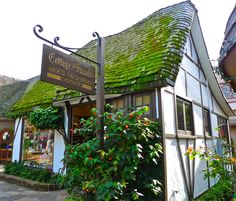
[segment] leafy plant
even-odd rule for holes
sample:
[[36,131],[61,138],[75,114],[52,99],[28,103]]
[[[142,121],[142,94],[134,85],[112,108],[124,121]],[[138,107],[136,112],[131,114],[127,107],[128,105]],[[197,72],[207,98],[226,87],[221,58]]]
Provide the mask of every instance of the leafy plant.
[[[29,166],[28,166],[23,163],[14,162],[10,162],[5,165],[5,173],[11,175],[13,175],[21,177],[28,179],[45,183],[55,183],[56,177],[52,172],[46,169],[40,168],[39,168],[36,163],[33,168],[32,164]],[[28,164],[28,161],[27,162]]]
[[208,163],[208,168],[203,170],[204,172],[204,178],[218,178],[221,180],[214,187],[210,189],[199,200],[228,200],[229,194],[232,196],[234,190],[233,187],[235,183],[235,173],[232,169],[232,165],[236,163],[236,158],[232,156],[232,146],[224,141],[222,141],[222,150],[223,150],[222,154],[219,154],[215,151],[207,147],[200,147],[196,149],[195,150],[191,147],[188,148],[186,154],[189,155],[190,159],[195,159],[193,158],[199,157],[200,160],[205,161]]
[[63,137],[64,140],[66,144],[68,144],[68,140],[65,133],[64,126],[64,116],[63,111],[59,108],[50,107],[46,108],[38,108],[31,112],[30,111],[29,118],[29,119],[31,122],[36,128],[44,130],[45,129],[54,129],[58,131]]
[[58,182],[66,187],[71,194],[74,195],[82,190],[84,193],[84,200],[98,200],[142,200],[160,200],[162,184],[162,151],[159,127],[158,122],[153,122],[147,119],[142,119],[141,115],[147,111],[147,106],[132,112],[120,111],[114,114],[107,112],[104,113],[105,137],[104,149],[100,149],[99,140],[91,135],[95,133],[96,119],[96,115],[93,109],[92,116],[87,120],[82,120],[83,125],[80,131],[84,135],[92,136],[84,143],[76,145],[67,145],[64,160],[64,170],[66,170],[66,174],[59,177]]
[[217,184],[212,187],[205,193],[198,198],[194,199],[196,201],[222,201],[229,200],[231,199],[234,192],[232,188],[232,183],[228,180],[220,180]]

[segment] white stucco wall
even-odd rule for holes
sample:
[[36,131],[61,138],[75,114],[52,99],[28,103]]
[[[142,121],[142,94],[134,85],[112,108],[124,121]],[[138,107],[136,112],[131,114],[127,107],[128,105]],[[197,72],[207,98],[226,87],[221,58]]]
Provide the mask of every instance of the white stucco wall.
[[213,108],[214,112],[224,117],[226,117],[224,113],[217,102],[213,96]]
[[166,153],[166,159],[168,164],[166,169],[167,175],[168,196],[168,200],[175,200],[188,201],[187,192],[184,182],[183,173],[180,167],[181,167],[179,154],[178,153],[176,140],[168,139],[166,139],[165,143],[167,148]]
[[[63,137],[60,133],[56,132],[55,131],[54,144],[54,155],[53,168],[53,172],[59,172],[62,167],[63,167],[63,163],[62,160],[64,157],[65,145]],[[67,114],[66,107],[64,107],[64,126],[66,134],[67,137],[68,135],[67,131],[68,125],[68,118]]]
[[195,135],[202,135],[203,137],[203,120],[202,122],[203,115],[202,108],[199,106],[194,104],[192,105],[193,109],[193,117],[194,123]]
[[22,126],[24,126],[24,123],[23,118],[17,118],[15,122],[15,135],[13,144],[12,159],[13,163],[15,161],[19,161],[20,159],[20,149],[22,130]]
[[176,133],[175,118],[174,101],[174,96],[173,94],[168,92],[169,91],[164,91],[162,94],[162,103],[166,103],[162,105],[163,109],[164,117],[165,115],[164,121],[165,133],[168,134],[174,134]]
[[[167,136],[165,139],[166,150],[167,190],[168,197],[167,200],[179,200],[177,201],[189,200],[183,175],[183,169],[181,166],[179,153],[181,154],[183,159],[185,171],[186,171],[186,162],[188,158],[185,154],[188,147],[190,146],[194,147],[194,141],[196,142],[195,147],[205,147],[205,143],[214,150],[215,144],[213,142],[214,137],[218,137],[218,132],[215,128],[218,126],[217,119],[218,115],[226,117],[223,111],[213,96],[208,84],[207,78],[204,74],[200,65],[196,63],[197,60],[193,62],[188,56],[184,55],[179,73],[178,74],[175,85],[172,92],[166,88],[162,88],[161,91],[163,113],[164,131]],[[186,137],[182,135],[179,139],[181,152],[179,152],[175,135],[178,132],[176,126],[175,101],[175,97],[179,97],[191,103],[192,107],[193,121],[194,132],[193,133],[194,139]],[[206,162],[195,159],[194,169],[192,160],[189,164],[195,175],[190,175],[190,179],[188,174],[187,181],[194,180],[194,198],[207,190],[209,185],[208,180],[204,179],[204,175],[203,171],[206,167]],[[208,139],[204,139],[203,109],[207,109],[210,115],[211,133],[213,138]],[[214,179],[210,179],[210,185],[214,184],[218,181]]]
[[64,157],[65,145],[64,141],[63,136],[56,131],[55,130],[54,141],[54,151],[53,168],[53,172],[58,173],[60,169],[61,168],[63,167],[63,163],[62,160]]
[[[196,197],[206,190],[207,188],[208,190],[208,181],[204,179],[204,174],[203,170],[206,169],[207,166],[205,161],[201,161],[198,157],[196,157],[195,162],[195,172],[194,193],[194,197]],[[196,147],[205,147],[205,144],[203,139],[197,139],[196,142]]]

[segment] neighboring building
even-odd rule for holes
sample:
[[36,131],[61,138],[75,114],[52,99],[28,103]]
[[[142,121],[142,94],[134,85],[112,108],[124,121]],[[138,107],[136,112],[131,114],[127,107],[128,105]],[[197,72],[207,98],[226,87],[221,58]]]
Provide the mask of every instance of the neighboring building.
[[[228,131],[228,118],[234,114],[224,97],[213,71],[208,55],[195,6],[189,0],[161,9],[129,28],[117,34],[105,37],[105,81],[106,101],[121,109],[130,106],[135,108],[146,105],[150,110],[145,115],[151,119],[160,121],[163,134],[164,162],[163,176],[165,180],[165,200],[176,200],[180,201],[191,200],[204,192],[218,181],[211,179],[204,180],[202,169],[207,168],[206,163],[197,159],[190,161],[185,154],[188,147],[208,146],[214,150],[220,142],[222,137],[229,139],[231,135]],[[37,107],[46,107],[52,105],[63,108],[65,112],[65,128],[72,144],[78,140],[70,132],[71,128],[76,128],[79,124],[79,119],[89,117],[91,108],[95,107],[96,96],[83,94],[57,86],[39,81],[11,108],[11,114],[17,117],[16,122],[19,126],[16,132],[13,150],[13,160],[21,161],[24,155],[23,146],[24,139],[32,139],[36,136],[42,138],[49,139],[49,132],[40,133],[31,125],[27,121],[27,115]],[[41,144],[41,151],[34,151],[37,161],[43,164],[47,159],[48,165],[56,173],[63,166],[62,162],[65,146],[63,138],[59,133],[54,132],[54,150],[50,158],[44,158],[45,145]],[[92,41],[85,46],[89,49],[79,52],[95,60],[96,56],[95,41]],[[221,136],[216,129],[221,126]]]
[[[230,106],[234,112],[235,115],[236,113],[236,93],[229,83],[225,83],[224,81],[220,81],[220,85],[224,95]],[[236,116],[231,116],[229,119],[229,123],[232,143],[234,146],[235,148],[236,142]],[[236,152],[236,147],[235,150]]]
[[[225,81],[220,81],[221,87],[224,94],[226,98],[234,112],[236,112],[236,92],[235,94],[236,88],[236,66],[235,68],[236,62],[236,12],[236,8],[235,6],[229,17],[227,22],[225,31],[224,36],[224,38],[220,52],[219,65],[219,73],[222,78]],[[230,125],[231,135],[233,142],[234,146],[236,142],[236,116],[232,116],[234,117],[230,117]]]
[[[12,145],[14,137],[14,132],[15,120],[13,119],[7,118],[7,114],[14,103],[19,100],[32,85],[38,78],[32,78],[28,80],[24,81],[17,80],[6,76],[0,75],[0,161],[11,161],[12,159]],[[16,128],[18,128],[18,125],[16,125]]]
[[236,60],[236,6],[235,6],[228,19],[228,21],[226,25],[225,33],[224,34],[224,38],[220,52],[219,65],[220,74],[225,81],[230,84],[233,89],[236,90],[236,66],[235,68]]
[[18,99],[22,97],[28,85],[28,82],[24,81],[18,81],[12,78],[10,78],[6,76],[0,76],[0,129],[0,161],[11,161],[12,159],[12,147],[14,132],[15,121],[6,117],[6,113],[8,112],[12,104],[14,104]]

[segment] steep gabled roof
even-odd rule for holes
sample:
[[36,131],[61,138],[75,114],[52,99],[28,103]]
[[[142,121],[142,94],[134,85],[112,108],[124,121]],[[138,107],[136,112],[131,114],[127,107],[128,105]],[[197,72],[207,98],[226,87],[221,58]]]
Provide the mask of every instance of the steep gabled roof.
[[[155,12],[146,18],[129,28],[119,33],[105,37],[105,89],[106,93],[120,93],[137,91],[149,89],[156,87],[161,87],[169,85],[174,86],[179,69],[182,60],[185,43],[190,32],[195,12],[195,7],[189,0],[184,2],[167,7]],[[36,106],[51,104],[56,94],[57,89],[64,91],[56,98],[59,100],[82,94],[71,90],[64,90],[64,88],[45,83],[39,81],[20,101],[16,103],[12,109],[13,114],[22,114],[30,111]],[[88,48],[81,51],[79,53],[92,59],[96,60],[96,54],[95,39],[84,46]]]
[[[143,90],[149,88],[165,86],[168,84],[173,86],[179,70],[179,66],[181,62],[185,44],[190,31],[195,11],[195,8],[189,0],[181,3],[161,9],[155,12],[146,18],[129,28],[117,34],[105,37],[105,88],[107,93],[117,93]],[[85,51],[80,51],[80,53],[96,60],[96,52],[95,48],[89,48],[95,44],[94,40],[85,46],[89,49]]]

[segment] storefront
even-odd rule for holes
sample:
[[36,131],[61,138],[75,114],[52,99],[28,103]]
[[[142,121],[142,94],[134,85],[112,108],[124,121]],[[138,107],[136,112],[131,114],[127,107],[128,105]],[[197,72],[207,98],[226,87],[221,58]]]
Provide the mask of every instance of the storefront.
[[5,161],[11,161],[12,157],[12,145],[14,138],[14,120],[3,118],[1,119],[0,120],[0,161],[4,162]]
[[22,146],[23,152],[23,161],[27,161],[33,165],[36,165],[40,167],[50,169],[52,170],[53,166],[54,146],[54,130],[40,130],[38,129],[27,120],[25,120],[24,130],[23,137],[23,148]]

